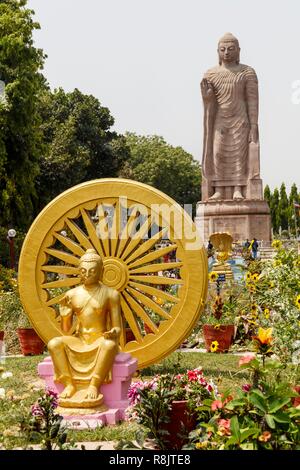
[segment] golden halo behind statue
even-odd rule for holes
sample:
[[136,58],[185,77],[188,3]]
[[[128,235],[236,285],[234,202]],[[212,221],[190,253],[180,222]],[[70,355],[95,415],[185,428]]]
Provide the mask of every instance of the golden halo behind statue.
[[[24,241],[19,264],[19,284],[22,303],[34,327],[45,342],[62,334],[58,314],[58,303],[67,289],[80,283],[77,276],[79,259],[88,248],[94,248],[102,257],[104,266],[103,283],[119,291],[121,295],[121,306],[124,325],[133,334],[132,338],[127,337],[124,329],[121,339],[121,349],[130,353],[138,359],[140,369],[160,360],[178,347],[191,331],[198,318],[206,297],[207,283],[207,260],[206,253],[199,239],[195,226],[186,212],[169,197],[148,185],[125,179],[101,179],[83,183],[64,192],[46,206],[33,223]],[[164,258],[170,253],[174,254],[171,260]]]

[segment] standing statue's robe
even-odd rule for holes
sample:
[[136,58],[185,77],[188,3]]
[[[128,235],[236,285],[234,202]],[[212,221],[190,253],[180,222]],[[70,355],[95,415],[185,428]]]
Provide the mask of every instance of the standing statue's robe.
[[255,72],[250,66],[239,64],[234,72],[221,66],[210,69],[204,76],[213,87],[216,100],[213,104],[205,105],[204,116],[203,174],[210,181],[214,181],[213,185],[219,180],[224,181],[228,180],[237,184],[243,179],[247,178],[248,170],[249,131],[251,124],[257,124],[258,116],[258,80]]

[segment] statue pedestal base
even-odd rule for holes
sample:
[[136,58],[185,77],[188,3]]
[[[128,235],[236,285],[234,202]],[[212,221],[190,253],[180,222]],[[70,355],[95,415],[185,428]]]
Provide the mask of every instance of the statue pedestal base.
[[[58,411],[68,423],[69,427],[76,429],[93,428],[107,424],[116,424],[117,422],[125,419],[125,410],[128,406],[128,400],[127,395],[129,386],[133,375],[137,368],[137,360],[127,353],[120,353],[116,355],[112,371],[112,382],[101,386],[101,394],[103,394],[103,405],[99,406],[95,403],[95,407],[91,408],[69,408],[60,407]],[[63,385],[53,381],[53,366],[51,357],[46,357],[38,366],[38,374],[45,382],[46,386],[59,393],[64,389]]]
[[232,236],[235,242],[239,241],[242,242],[247,239],[252,240],[255,236],[256,240],[268,242],[271,240],[271,223],[269,206],[266,201],[262,200],[246,199],[240,200],[222,200],[198,202],[195,220],[197,226],[203,239],[206,243],[212,233],[221,232],[229,232]]

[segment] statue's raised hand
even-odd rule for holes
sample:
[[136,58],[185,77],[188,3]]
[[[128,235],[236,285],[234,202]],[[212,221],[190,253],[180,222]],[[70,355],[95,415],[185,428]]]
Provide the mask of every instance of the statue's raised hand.
[[59,310],[61,318],[62,317],[67,317],[72,314],[72,308],[71,308],[67,306],[60,306]]
[[201,82],[201,91],[204,102],[209,103],[215,100],[215,96],[213,88],[211,84],[205,77]]

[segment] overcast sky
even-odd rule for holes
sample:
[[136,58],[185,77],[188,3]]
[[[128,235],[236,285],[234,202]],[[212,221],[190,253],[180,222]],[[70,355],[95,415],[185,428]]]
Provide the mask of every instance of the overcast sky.
[[230,31],[239,38],[241,50],[241,62],[253,66],[259,78],[260,112],[261,173],[265,184],[269,184],[272,188],[284,181],[288,187],[295,181],[300,189],[300,26],[300,0],[253,0],[249,1],[231,0],[88,0],[29,0],[28,4],[34,11],[42,29],[35,34],[36,46],[43,48],[47,56],[44,72],[52,88],[63,87],[67,92],[77,88],[83,92],[97,97],[103,105],[108,107],[115,119],[115,130],[122,133],[128,131],[144,135],[155,134],[162,135],[169,144],[181,146],[201,162],[202,148],[202,106],[199,84],[204,72],[217,63],[216,49],[218,40],[225,32]]

